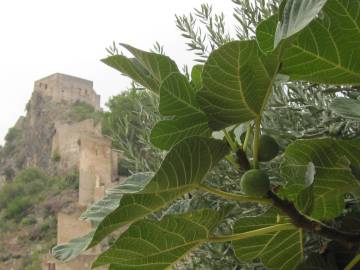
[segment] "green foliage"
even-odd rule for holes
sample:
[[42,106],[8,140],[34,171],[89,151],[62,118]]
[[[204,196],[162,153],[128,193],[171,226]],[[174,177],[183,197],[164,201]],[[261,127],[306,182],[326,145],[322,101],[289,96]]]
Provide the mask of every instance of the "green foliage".
[[160,116],[157,109],[158,103],[158,97],[148,91],[138,91],[132,89],[110,99],[107,104],[109,111],[104,113],[103,122],[103,134],[110,136],[113,140],[113,147],[122,151],[122,156],[119,166],[126,176],[130,172],[146,171],[153,171],[158,167],[163,156],[162,152],[157,149],[150,144],[150,133],[156,122],[160,120]]
[[[202,4],[200,9],[195,9],[195,17],[191,13],[188,17],[184,15],[182,16],[176,16],[176,24],[178,28],[182,33],[182,36],[190,40],[187,44],[189,46],[189,50],[194,51],[198,58],[195,60],[198,62],[205,62],[208,56],[209,52],[231,40],[230,34],[226,31],[225,22],[225,17],[223,13],[219,14],[214,14],[211,6],[207,4]],[[195,26],[199,22],[204,25],[205,30],[201,30],[201,26],[195,28]]]
[[360,119],[360,100],[354,99],[340,98],[336,98],[331,105],[331,109],[337,114],[340,115],[345,118],[354,120],[359,121]]
[[7,143],[11,143],[21,136],[21,131],[18,129],[13,127],[12,129],[11,127],[5,137],[6,144]]
[[[312,189],[311,196],[312,196],[311,203],[308,207],[306,214],[310,214],[314,218],[322,220],[328,220],[340,215],[345,207],[344,194],[358,191],[359,187],[359,182],[353,174],[350,167],[358,169],[360,165],[360,161],[356,154],[360,148],[360,140],[310,139],[312,140],[299,140],[292,144],[286,149],[283,162],[281,166],[281,174],[288,182],[286,193],[290,197],[294,196],[294,200],[301,200],[304,195],[300,192],[309,187]],[[309,174],[309,170],[315,169],[316,174],[312,173]]]
[[[240,218],[234,225],[234,232],[240,234],[253,232],[257,232],[255,236],[250,238],[236,240],[232,241],[236,255],[238,256],[240,260],[250,262],[258,257],[269,269],[294,269],[303,258],[303,237],[302,230],[295,227],[285,218],[275,211],[271,210],[260,216]],[[281,226],[280,230],[276,229]]]
[[297,269],[298,270],[317,269],[323,269],[334,270],[338,270],[337,266],[334,263],[331,259],[332,258],[326,258],[326,256],[322,256],[314,253],[315,254],[311,254]]
[[53,183],[55,190],[61,191],[66,189],[77,190],[78,190],[79,186],[79,171],[75,170],[71,172],[68,172],[65,176],[61,177],[56,177]]
[[[173,148],[164,159],[158,171],[143,190],[134,194],[127,195],[122,198],[119,207],[115,210],[101,222],[97,228],[91,245],[97,244],[100,241],[110,232],[117,228],[144,217],[149,214],[166,206],[181,196],[192,190],[197,186],[199,186],[208,172],[214,165],[226,155],[229,149],[225,143],[211,139],[196,137],[192,137],[182,141]],[[188,169],[193,173],[187,173]],[[176,178],[176,182],[171,180]]]
[[23,171],[18,174],[12,182],[7,184],[1,189],[0,194],[0,211],[3,210],[6,218],[11,218],[19,220],[26,215],[26,211],[32,207],[34,203],[36,203],[38,199],[36,195],[41,192],[42,188],[46,188],[46,184],[47,176],[40,170],[31,168]]
[[[305,80],[318,83],[345,84],[359,84],[360,80],[359,74],[360,64],[355,60],[359,52],[360,39],[359,20],[357,12],[360,4],[356,1],[327,1],[324,7],[321,11],[323,15],[313,19],[310,24],[301,31],[296,33],[299,36],[285,48],[282,63],[281,73],[289,75],[292,80]],[[263,24],[267,30],[267,36],[275,40],[275,32],[277,24],[275,18],[270,18]],[[264,33],[256,38],[261,47],[268,47],[269,39],[263,40]],[[288,13],[284,13],[281,17],[285,17]],[[286,5],[291,2],[285,1]],[[293,28],[298,31],[302,29]],[[320,3],[325,1],[315,1]],[[265,46],[263,42],[267,42]],[[317,13],[315,8],[315,14]]]
[[55,152],[52,157],[52,160],[55,162],[60,162],[61,158],[61,156],[59,152]]
[[195,88],[197,90],[202,88],[202,80],[201,76],[203,68],[203,65],[194,65],[191,72],[191,82]]
[[260,148],[259,155],[259,160],[262,161],[266,162],[271,160],[277,156],[279,152],[279,146],[274,138],[268,135],[264,134],[265,135],[261,135],[259,141],[259,150]]
[[62,177],[51,177],[47,175],[42,171],[36,168],[28,168],[20,171],[12,181],[4,185],[0,192],[0,213],[3,213],[4,218],[19,221],[28,214],[31,209],[40,201],[44,198],[44,192],[49,191],[57,192],[73,185],[72,181],[68,181],[68,177],[60,178]]
[[6,167],[4,170],[4,176],[5,176],[7,180],[11,180],[15,175],[15,172],[13,168],[11,167]]
[[5,209],[5,218],[10,218],[10,219],[14,218],[18,219],[26,215],[26,210],[27,210],[32,206],[31,203],[31,199],[28,197],[18,197],[8,202]]
[[117,54],[101,60],[106,64],[118,70],[122,73],[128,76],[136,82],[142,85],[146,88],[158,94],[161,82],[170,74],[173,72],[178,72],[178,68],[176,64],[168,57],[163,55],[159,55],[155,53],[149,53],[135,48],[131,46],[124,44],[120,44],[125,48],[134,55],[135,58],[128,58],[122,55]]
[[[108,191],[108,194],[101,200],[96,203],[90,207],[82,214],[81,219],[88,221],[95,227],[103,221],[105,217],[109,215],[113,211],[119,207],[120,199],[126,194],[130,194],[138,192],[142,190],[146,185],[152,177],[152,173],[143,173],[141,174],[135,174],[126,179],[126,181],[118,186]],[[72,240],[67,244],[63,245],[59,245],[54,248],[52,252],[55,257],[61,260],[69,260],[75,257],[86,249],[90,243],[95,232],[93,231],[83,237],[76,239]]]
[[[141,220],[132,224],[126,232],[119,237],[112,247],[97,258],[93,265],[95,267],[111,263],[110,269],[127,269],[129,264],[135,267],[141,267],[151,261],[155,261],[151,264],[152,269],[165,269],[171,267],[176,261],[184,256],[189,251],[207,241],[212,232],[221,221],[225,213],[219,213],[213,210],[204,209],[199,211],[182,215],[164,217],[161,221]],[[109,258],[116,258],[110,261]]]
[[5,156],[9,155],[13,153],[16,147],[17,143],[21,140],[22,136],[21,130],[14,127],[8,130],[8,132],[5,137],[5,144],[3,149],[2,150]]
[[270,189],[270,182],[268,177],[265,171],[256,169],[254,169],[246,172],[242,175],[241,180],[241,190],[246,194],[250,196],[262,197],[266,196]]
[[[41,265],[44,254],[55,244],[57,223],[55,212],[59,207],[63,208],[64,201],[53,198],[59,195],[58,199],[66,197],[67,192],[61,195],[58,194],[63,191],[75,190],[75,185],[78,185],[78,176],[76,172],[63,177],[54,177],[46,175],[43,171],[35,168],[28,168],[19,172],[13,180],[5,184],[0,191],[0,235],[2,236],[0,240],[0,261],[13,261],[20,265],[21,269],[36,270],[41,269]],[[17,238],[20,245],[16,250],[8,247],[13,246],[8,239]],[[0,262],[0,269],[3,266]]]
[[[281,14],[277,27],[275,35],[275,42],[274,47],[276,47],[281,41],[290,37],[296,34],[306,27],[310,23],[316,18],[321,11],[325,4],[326,4],[327,0],[314,0],[310,1],[294,0],[289,0],[287,1],[283,1],[279,9],[279,14]],[[306,16],[303,15],[306,14]]]
[[[202,70],[201,81],[192,88],[188,78],[180,74],[173,61],[163,55],[145,52],[126,45],[137,60],[115,54],[104,61],[160,96],[160,112],[178,128],[176,121],[194,113],[207,115],[210,130],[221,130],[221,139],[206,138],[209,134],[186,132],[193,129],[195,121],[191,119],[181,124],[181,133],[170,125],[157,130],[156,137],[167,139],[155,142],[161,149],[170,149],[156,173],[131,191],[121,190],[119,196],[107,197],[88,211],[98,220],[94,223],[94,231],[86,236],[55,248],[54,253],[57,258],[65,260],[94,245],[119,228],[126,230],[110,248],[99,256],[94,266],[109,265],[110,269],[167,269],[200,244],[230,244],[238,260],[247,263],[258,260],[268,269],[294,270],[298,267],[316,267],[345,265],[346,270],[351,269],[360,259],[357,255],[360,237],[357,224],[350,229],[343,225],[348,214],[355,212],[359,205],[359,138],[339,139],[341,132],[312,134],[312,138],[298,140],[294,125],[289,132],[285,124],[278,130],[279,144],[286,149],[284,154],[269,162],[260,163],[261,133],[268,133],[269,122],[263,121],[276,113],[275,104],[284,104],[289,119],[307,111],[300,107],[298,114],[289,110],[301,104],[302,100],[292,100],[292,96],[303,97],[323,90],[331,91],[330,86],[320,85],[311,93],[306,82],[360,85],[359,58],[360,2],[346,0],[308,1],[284,0],[277,14],[260,24],[255,40],[232,41],[213,51],[209,56]],[[320,247],[309,240],[328,242],[327,250],[335,243],[355,248],[345,260],[335,256],[333,262],[308,258],[302,266],[301,264],[312,251],[320,254]],[[222,165],[223,159],[229,161],[227,173],[229,184],[221,177],[212,176],[211,171]],[[239,149],[251,163],[251,170],[244,172],[234,158]],[[246,202],[254,202],[264,205],[245,218],[242,206]],[[191,200],[199,191],[217,196],[216,200]],[[239,181],[231,182],[233,173],[238,181],[242,174],[246,181],[241,184],[248,195],[243,195],[238,189]],[[315,106],[309,117],[320,119]],[[348,128],[346,135],[356,137],[355,129]],[[111,206],[109,215],[101,208],[101,204]],[[238,140],[244,130],[248,130],[243,141]],[[179,207],[178,215],[169,215]],[[274,206],[264,212],[269,203]],[[207,12],[205,7],[198,15]],[[321,100],[321,94],[313,100]],[[195,86],[203,85],[199,91]],[[252,147],[248,146],[251,137]]]
[[100,116],[99,112],[96,112],[94,107],[84,102],[77,102],[73,105],[72,105],[71,109],[68,113],[68,118],[74,121],[78,122],[91,118],[96,120],[100,120],[101,114]]
[[[155,93],[160,94],[160,100],[159,111],[164,116],[175,116],[175,118],[158,122],[151,132],[151,140],[154,145],[159,148],[168,150],[183,138],[196,135],[209,136],[210,132],[207,125],[207,119],[205,115],[200,109],[195,97],[195,91],[191,86],[186,77],[180,74],[175,63],[166,56],[160,55],[156,58],[153,53],[147,53],[125,45],[134,55],[139,57],[139,62],[143,63],[142,69],[147,69],[156,82],[156,87],[148,88]],[[137,75],[131,73],[127,74],[123,67],[122,61],[126,58],[129,62],[132,60],[120,55],[114,55],[102,61],[126,74],[139,83],[141,83]],[[152,66],[147,62],[151,59],[157,63],[157,67]]]
[[[233,41],[223,46],[211,54],[203,69],[202,78],[204,87],[199,91],[198,98],[200,103],[201,109],[205,111],[209,118],[209,124],[212,129],[219,130],[232,125],[252,120],[259,117],[264,109],[269,96],[280,64],[277,53],[269,55],[262,54],[255,41]],[[252,79],[256,76],[256,80]]]
[[184,138],[197,135],[206,137],[210,137],[210,130],[208,127],[207,118],[204,112],[200,108],[195,96],[196,92],[191,86],[187,78],[179,73],[172,73],[161,83],[160,92],[160,98],[159,111],[164,116],[176,116],[171,120],[164,120],[156,124],[151,133],[151,140],[154,145],[162,149],[168,150],[173,146]]

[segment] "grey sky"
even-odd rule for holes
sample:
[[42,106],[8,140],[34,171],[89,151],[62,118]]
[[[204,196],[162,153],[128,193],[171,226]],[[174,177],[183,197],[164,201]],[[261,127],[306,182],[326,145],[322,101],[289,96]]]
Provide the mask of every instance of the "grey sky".
[[194,8],[205,2],[213,4],[216,11],[224,11],[231,20],[232,0],[185,0],[181,1],[163,0],[150,1],[146,0],[59,0],[1,0],[0,7],[1,40],[0,45],[0,144],[3,144],[3,138],[8,130],[16,121],[19,116],[24,114],[24,108],[31,95],[34,81],[38,79],[56,72],[64,73],[89,79],[94,81],[94,88],[102,97],[102,105],[111,96],[116,94],[129,86],[129,80],[102,64],[99,60],[106,56],[105,48],[114,41],[128,43],[139,48],[147,50],[157,41],[165,46],[166,53],[181,65],[191,63],[193,57],[191,53],[186,51],[183,39],[176,28],[174,20],[174,14],[188,13]]

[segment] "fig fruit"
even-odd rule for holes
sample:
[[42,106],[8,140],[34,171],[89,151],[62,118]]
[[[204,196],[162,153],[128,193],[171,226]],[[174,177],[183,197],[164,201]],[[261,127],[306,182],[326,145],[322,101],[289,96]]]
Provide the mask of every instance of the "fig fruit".
[[252,169],[243,174],[240,184],[242,191],[246,194],[250,196],[261,197],[265,197],[268,192],[270,189],[270,181],[265,171],[257,169]]
[[266,162],[271,160],[277,156],[279,152],[279,146],[277,142],[276,142],[274,138],[268,135],[261,135],[259,141],[259,161]]

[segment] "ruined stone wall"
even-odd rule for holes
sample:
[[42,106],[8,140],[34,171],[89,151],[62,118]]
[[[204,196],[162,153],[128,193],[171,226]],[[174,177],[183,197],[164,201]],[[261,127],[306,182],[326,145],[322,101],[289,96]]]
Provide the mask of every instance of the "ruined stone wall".
[[96,110],[100,110],[100,96],[96,94],[93,88],[93,82],[91,81],[64,74],[57,73],[39,80],[34,83],[34,91],[38,92],[45,96],[51,97],[53,101],[58,102],[66,101],[72,103],[79,102],[84,102],[88,104],[93,106]]
[[121,155],[120,151],[113,149],[112,150],[112,180],[118,180],[119,176],[118,169],[118,163],[121,156],[119,155]]
[[79,172],[80,172],[79,195],[79,204],[85,206],[92,204],[95,200],[95,197],[101,197],[105,190],[112,185],[113,179],[113,173],[112,164],[113,156],[111,148],[111,141],[110,139],[98,136],[85,135],[80,137],[80,167]]
[[53,137],[52,146],[52,158],[57,161],[58,167],[58,173],[62,174],[70,171],[75,169],[79,169],[80,161],[79,157],[80,155],[80,138],[81,134],[93,134],[101,137],[101,124],[95,124],[93,119],[88,119],[81,122],[75,123],[63,123],[59,122],[55,123],[55,133]]
[[[27,145],[27,151],[31,156],[28,161],[35,165],[41,164],[43,168],[49,168],[49,163],[54,164],[56,173],[63,174],[75,169],[79,169],[79,194],[77,207],[69,213],[58,213],[57,244],[64,244],[71,240],[85,235],[91,231],[91,223],[79,220],[80,214],[86,207],[98,200],[102,199],[105,194],[105,190],[117,183],[118,177],[118,161],[121,153],[112,149],[111,139],[104,137],[101,132],[101,123],[95,124],[94,120],[90,119],[75,123],[59,117],[62,107],[68,107],[73,103],[80,101],[92,105],[95,109],[100,110],[100,97],[93,91],[93,82],[70,76],[57,73],[35,82],[33,98],[28,106],[28,115],[25,122],[26,129],[30,130],[29,137],[34,141],[40,140],[42,143],[31,144]],[[101,251],[99,246],[87,251],[82,255],[66,263],[57,261],[49,255],[44,255],[42,270],[86,270],[91,269],[91,263]],[[38,155],[44,151],[47,155]],[[48,123],[43,127],[44,122]]]
[[83,236],[87,234],[91,231],[91,224],[88,222],[79,220],[80,213],[67,214],[65,213],[59,213],[58,215],[57,236],[57,243],[60,244],[64,244],[75,238]]
[[[111,139],[101,136],[101,126],[98,126],[94,129],[92,121],[84,121],[75,125],[57,124],[57,134],[54,135],[53,148],[62,153],[71,157],[75,163],[76,155],[79,165],[80,178],[79,181],[79,198],[77,211],[73,213],[58,213],[57,238],[57,244],[64,244],[75,238],[83,236],[91,232],[91,223],[79,219],[81,212],[89,205],[103,198],[105,194],[106,189],[116,184],[115,180],[118,179],[117,171],[119,152],[112,149]],[[86,270],[91,269],[91,264],[101,252],[101,246],[97,246],[88,250],[80,256],[68,262],[60,262],[55,260],[50,256],[44,256],[42,270]],[[104,267],[99,270],[107,269]],[[89,132],[80,132],[85,130]]]
[[[91,269],[91,265],[94,260],[96,259],[96,255],[82,255],[71,261],[70,262],[64,263],[59,262],[52,259],[51,256],[44,256],[43,261],[42,270],[85,270]],[[108,268],[106,267],[98,267],[97,270],[105,270]]]

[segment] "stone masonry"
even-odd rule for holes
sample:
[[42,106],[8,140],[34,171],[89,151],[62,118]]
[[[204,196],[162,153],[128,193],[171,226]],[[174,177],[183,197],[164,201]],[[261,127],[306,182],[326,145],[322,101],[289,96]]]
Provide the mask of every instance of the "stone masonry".
[[88,80],[83,79],[68,75],[56,73],[36,81],[35,80],[34,86],[34,90],[44,96],[51,97],[55,102],[59,102],[64,101],[72,103],[79,102],[84,102],[88,104],[93,106],[96,110],[100,110],[100,96],[96,94],[93,88],[93,82]]
[[[6,143],[8,147],[2,149],[0,157],[0,182],[4,182],[4,175],[7,181],[11,179],[16,173],[25,168],[30,167],[37,167],[52,175],[60,173],[62,168],[65,174],[69,170],[79,166],[74,162],[78,162],[79,150],[77,143],[78,139],[76,134],[82,134],[88,132],[101,135],[101,127],[89,120],[83,122],[77,123],[76,117],[79,116],[75,105],[80,105],[83,103],[92,106],[96,111],[100,110],[100,97],[94,90],[92,81],[87,80],[64,74],[56,73],[36,81],[34,85],[32,96],[26,106],[26,112],[25,116],[21,116],[12,128],[14,136],[11,141]],[[60,152],[58,156],[63,157],[59,162],[54,162],[54,154],[55,150]],[[5,172],[11,172],[10,176]],[[53,138],[55,133],[56,140]],[[83,119],[81,115],[79,119]]]
[[95,136],[83,135],[80,140],[80,166],[79,170],[80,174],[79,193],[79,204],[86,207],[102,197],[106,189],[110,187],[113,183],[113,173],[112,168],[117,164],[112,164],[112,160],[111,139]]
[[[79,170],[79,184],[78,209],[73,213],[58,213],[57,243],[62,244],[66,243],[72,239],[83,236],[91,231],[91,225],[87,222],[79,219],[81,212],[88,206],[102,198],[105,194],[105,190],[118,182],[118,167],[119,152],[111,148],[111,139],[104,137],[101,133],[101,124],[95,124],[91,118],[78,123],[65,123],[59,122],[55,123],[55,133],[52,140],[52,157],[58,156],[58,169],[60,173],[64,173],[74,170]],[[93,82],[71,76],[60,74],[55,74],[35,82],[35,91],[39,91],[43,95],[48,95],[59,103],[62,100],[69,102],[76,102],[80,101],[85,102],[93,106],[97,109],[100,109],[100,98],[92,88]],[[42,270],[87,270],[91,268],[91,263],[100,252],[99,248],[93,248],[77,258],[68,262],[64,263],[56,261],[49,255],[44,256]]]
[[79,158],[80,152],[80,140],[81,134],[88,134],[92,135],[101,136],[101,124],[95,124],[93,119],[89,119],[76,123],[69,123],[55,122],[55,133],[53,137],[52,144],[52,151],[51,155],[53,159],[58,158],[58,173],[62,174],[79,168],[79,164],[80,160]]

